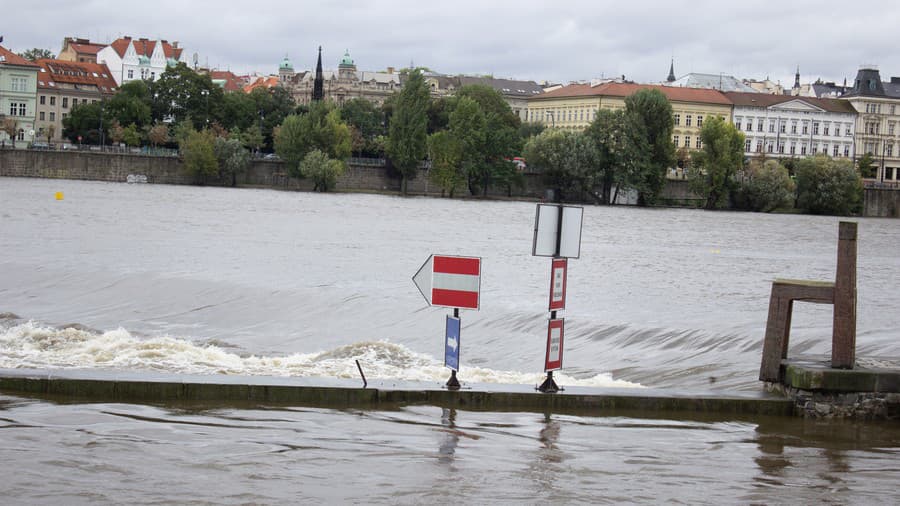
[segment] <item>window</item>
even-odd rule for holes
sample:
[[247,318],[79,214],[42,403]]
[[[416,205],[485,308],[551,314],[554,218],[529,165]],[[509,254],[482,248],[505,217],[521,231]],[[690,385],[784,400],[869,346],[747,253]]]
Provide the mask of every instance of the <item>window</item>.
[[874,148],[874,143],[872,142],[867,142],[865,145],[865,152],[869,154],[874,154],[875,149]]
[[839,147],[838,145],[834,145],[833,148],[833,157],[838,157],[839,155]]
[[133,79],[134,77],[134,71],[131,69],[130,68],[127,72],[127,78],[129,79]]
[[22,141],[24,141],[25,137],[25,134],[24,129],[19,129],[18,133],[17,134],[17,140]]
[[760,154],[763,150],[762,140],[761,142],[761,140],[757,140],[756,143],[756,152],[760,152]]
[[55,96],[51,96],[50,99],[50,104],[51,106],[55,106],[56,104],[56,98]]
[[895,125],[892,121],[888,126],[888,134],[893,136],[894,134],[895,129]]
[[844,148],[844,157],[849,157],[850,151],[850,147],[849,145],[845,145]]
[[748,118],[746,123],[745,130],[748,132],[752,131],[752,118]]
[[39,113],[39,120],[44,121],[45,119],[45,113],[46,112],[42,111],[40,112]]
[[697,127],[702,129],[703,117],[702,115],[698,115],[697,118]]
[[751,140],[747,139],[745,142],[744,151],[748,153],[750,152],[751,148]]
[[685,126],[690,127],[692,123],[692,115],[686,115],[685,118]]
[[819,122],[813,122],[813,135],[819,135],[820,126]]
[[766,151],[769,153],[773,153],[774,149],[773,143],[772,141],[768,141],[766,144]]
[[885,156],[890,157],[894,156],[893,155],[893,143],[887,144],[887,145],[885,149]]
[[780,132],[782,133],[786,133],[786,129],[787,125],[786,122],[780,122]]
[[46,96],[44,95],[42,95],[39,97],[39,101],[40,105],[45,105],[46,101]]
[[807,147],[806,143],[802,143],[804,144],[801,144],[801,155],[806,155],[807,153]]
[[829,150],[829,146],[828,144],[824,144],[823,146],[822,153],[826,155],[827,155]]
[[796,121],[792,121],[791,128],[791,132],[792,134],[796,134],[797,132],[797,121],[795,120]]
[[684,147],[690,147],[690,143],[691,137],[689,136],[685,136],[684,143]]
[[774,133],[775,131],[775,125],[774,121],[770,121],[769,123],[769,127],[768,131],[771,133]]
[[830,135],[830,124],[826,123],[823,128],[823,135],[828,136]]
[[68,97],[63,97],[62,100],[62,107],[64,108],[68,108]]
[[895,169],[892,167],[886,167],[885,170],[885,179],[888,180],[893,180],[894,178],[894,173]]
[[680,126],[680,115],[681,114],[677,113],[675,114],[674,115],[674,122],[675,126]]
[[793,142],[790,144],[789,153],[792,155],[796,154],[796,144],[797,143]]
[[852,136],[851,129],[852,131],[851,124],[847,123],[849,124],[845,124],[845,136]]
[[757,121],[757,131],[762,133],[763,129],[764,122],[762,118],[758,118]]
[[679,137],[678,135],[674,135],[673,138],[673,144],[674,146],[678,146],[679,144]]
[[25,102],[21,102],[20,104],[19,102],[19,115],[21,116],[25,116],[26,114],[26,104]]
[[11,102],[10,105],[10,116],[14,116],[17,115],[18,107],[18,103],[16,102]]
[[809,133],[808,127],[808,123],[807,122],[803,122],[802,127],[802,134],[804,134],[804,135]]
[[890,113],[891,115],[895,115],[896,107],[895,105],[891,105],[890,109]]
[[702,149],[702,141],[701,137],[698,136],[696,139],[695,146],[696,149]]
[[12,76],[10,83],[11,87],[11,91],[16,92],[23,92],[27,91],[27,77],[20,77]]
[[782,154],[785,152],[785,144],[782,142],[780,142],[778,146],[778,152]]
[[54,122],[56,119],[56,113],[54,112],[50,112],[49,115],[49,121]]
[[69,113],[62,113],[61,117],[63,121],[64,120],[67,118],[68,114]]

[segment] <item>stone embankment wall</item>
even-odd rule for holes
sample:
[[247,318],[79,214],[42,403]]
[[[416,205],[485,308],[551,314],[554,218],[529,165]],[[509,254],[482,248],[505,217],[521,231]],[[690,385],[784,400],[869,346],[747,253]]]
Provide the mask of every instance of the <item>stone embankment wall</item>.
[[795,413],[804,418],[817,419],[889,420],[900,420],[900,394],[896,393],[874,392],[825,392],[809,391],[786,386],[776,383],[767,382],[766,387],[769,392],[782,394],[793,401],[795,405]]
[[865,190],[863,215],[869,217],[891,217],[896,218],[900,217],[900,189],[890,189],[868,188]]
[[[75,179],[114,182],[126,182],[128,175],[145,175],[148,183],[161,184],[190,184],[194,181],[183,169],[181,161],[176,157],[105,153],[85,151],[43,151],[6,149],[0,151],[0,176]],[[253,160],[247,171],[237,177],[236,185],[291,190],[312,191],[314,186],[310,180],[287,177],[285,164],[279,161]],[[401,179],[382,166],[351,164],[346,172],[337,182],[337,191],[401,192]],[[541,198],[544,190],[539,174],[525,174],[525,184],[523,188],[513,188],[511,193],[505,188],[490,188],[489,196],[502,197]],[[408,182],[408,191],[413,194],[440,194],[440,189],[428,180],[426,170],[420,170],[418,176]],[[208,185],[230,185],[230,181],[214,181],[204,182]],[[464,190],[460,195],[467,194]]]

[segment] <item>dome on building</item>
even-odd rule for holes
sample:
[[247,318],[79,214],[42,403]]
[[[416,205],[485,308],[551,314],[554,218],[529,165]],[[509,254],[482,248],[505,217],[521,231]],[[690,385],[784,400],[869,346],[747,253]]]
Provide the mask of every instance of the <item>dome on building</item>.
[[174,60],[176,59],[169,57],[166,62],[168,68],[169,67],[173,67],[177,66],[177,60]]
[[354,62],[349,53],[349,50],[345,50],[345,53],[340,63],[340,66],[355,66]]
[[140,57],[139,55],[138,61],[139,65],[149,65],[150,63],[150,58],[145,55],[141,55]]
[[284,70],[293,71],[293,67],[292,64],[286,55],[283,59],[279,66],[279,70]]

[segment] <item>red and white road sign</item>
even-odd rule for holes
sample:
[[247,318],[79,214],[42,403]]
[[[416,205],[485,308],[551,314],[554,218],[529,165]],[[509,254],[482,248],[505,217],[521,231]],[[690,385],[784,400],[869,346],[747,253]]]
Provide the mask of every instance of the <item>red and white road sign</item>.
[[557,258],[552,260],[549,305],[549,310],[553,311],[565,309],[567,278],[567,258]]
[[422,266],[412,279],[430,305],[448,307],[479,310],[480,298],[480,267],[481,259],[477,257],[471,257],[436,255],[432,255]]
[[554,370],[558,370],[562,368],[563,347],[564,319],[550,319],[548,325],[547,345],[545,363],[545,372]]

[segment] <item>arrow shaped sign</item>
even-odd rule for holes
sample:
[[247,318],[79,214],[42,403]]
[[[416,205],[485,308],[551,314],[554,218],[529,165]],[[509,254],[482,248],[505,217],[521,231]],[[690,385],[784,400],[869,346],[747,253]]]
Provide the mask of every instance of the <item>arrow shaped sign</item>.
[[459,371],[459,349],[461,322],[459,318],[446,316],[445,350],[444,365],[454,371]]
[[456,338],[452,336],[448,336],[447,342],[447,346],[453,350],[455,353],[458,347],[458,342]]
[[413,281],[429,305],[479,310],[480,280],[480,258],[442,255],[431,255],[413,277]]

